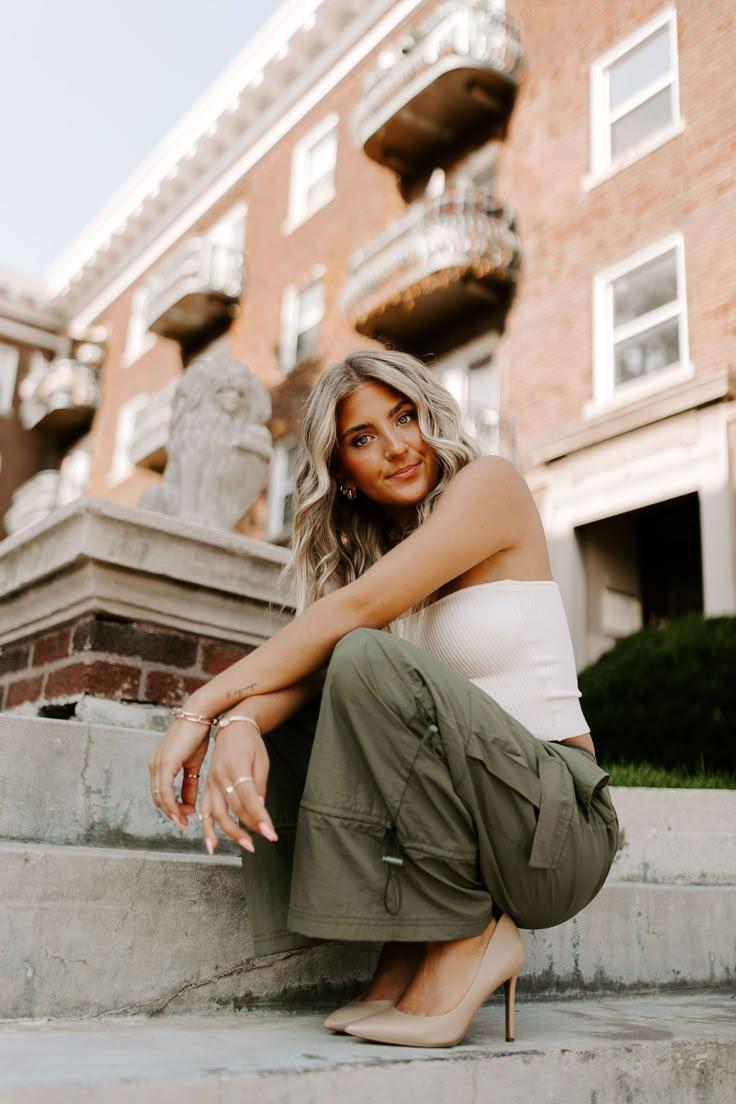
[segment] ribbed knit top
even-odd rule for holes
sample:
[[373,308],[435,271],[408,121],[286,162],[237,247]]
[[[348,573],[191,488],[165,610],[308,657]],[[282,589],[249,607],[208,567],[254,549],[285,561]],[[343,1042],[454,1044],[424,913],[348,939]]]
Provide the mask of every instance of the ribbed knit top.
[[489,695],[540,740],[557,741],[586,733],[589,728],[581,709],[572,644],[560,593],[556,582],[503,580],[470,586],[440,598],[425,609],[403,617],[398,623],[398,634],[450,665]]

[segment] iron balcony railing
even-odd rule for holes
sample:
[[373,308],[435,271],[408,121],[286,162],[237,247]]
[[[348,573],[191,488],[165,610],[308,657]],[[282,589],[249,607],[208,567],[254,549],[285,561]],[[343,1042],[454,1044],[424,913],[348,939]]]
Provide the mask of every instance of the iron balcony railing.
[[27,430],[39,427],[52,432],[86,428],[99,404],[99,373],[97,368],[72,358],[57,358],[50,362],[39,361],[22,383],[20,389],[21,400],[19,412],[22,424]]
[[242,289],[244,258],[242,250],[204,237],[190,237],[149,277],[146,316],[147,327],[155,333],[176,339],[186,338],[221,320],[231,318],[232,304],[238,300]]
[[505,14],[492,0],[448,0],[410,34],[401,47],[386,52],[368,78],[353,118],[354,133],[369,157],[405,173],[428,161],[441,165],[445,155],[455,149],[468,130],[493,120],[503,122],[510,114],[523,63],[519,22]]
[[441,195],[413,203],[404,215],[370,243],[355,253],[351,261],[351,274],[342,295],[342,307],[358,331],[368,336],[391,335],[386,328],[387,316],[391,315],[390,328],[402,327],[401,317],[410,315],[424,297],[441,297],[446,290],[452,293],[456,303],[464,287],[477,300],[476,286],[510,285],[515,282],[519,266],[520,244],[509,209],[496,207],[492,195],[485,189],[463,182],[448,185]]

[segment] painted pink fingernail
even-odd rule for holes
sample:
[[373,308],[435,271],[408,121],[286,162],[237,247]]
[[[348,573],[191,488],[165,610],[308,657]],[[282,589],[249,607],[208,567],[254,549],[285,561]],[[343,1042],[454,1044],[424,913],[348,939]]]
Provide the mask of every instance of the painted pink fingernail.
[[255,848],[252,840],[246,837],[242,837],[237,841],[243,848],[251,853],[255,853]]
[[208,839],[205,840],[205,845],[209,855],[211,856],[214,854],[214,850],[212,842]]
[[274,830],[265,821],[258,823],[258,830],[265,838],[272,842],[277,842],[278,837]]

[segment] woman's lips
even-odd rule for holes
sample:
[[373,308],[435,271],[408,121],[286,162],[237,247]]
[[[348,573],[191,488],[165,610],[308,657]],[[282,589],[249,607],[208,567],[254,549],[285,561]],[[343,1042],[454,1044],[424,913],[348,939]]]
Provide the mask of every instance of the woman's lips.
[[407,466],[399,470],[387,478],[391,479],[398,479],[403,480],[410,479],[418,469],[419,463],[412,464],[414,465]]

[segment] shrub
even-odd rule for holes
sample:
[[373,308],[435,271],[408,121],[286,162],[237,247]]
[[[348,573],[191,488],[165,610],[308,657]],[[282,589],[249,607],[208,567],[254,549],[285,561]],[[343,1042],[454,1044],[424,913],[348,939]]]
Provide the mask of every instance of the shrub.
[[701,618],[689,615],[662,628],[647,628],[622,640],[579,675],[583,708],[593,734],[598,760],[611,763],[622,760],[653,763],[665,767],[722,771],[736,775],[736,617]]

